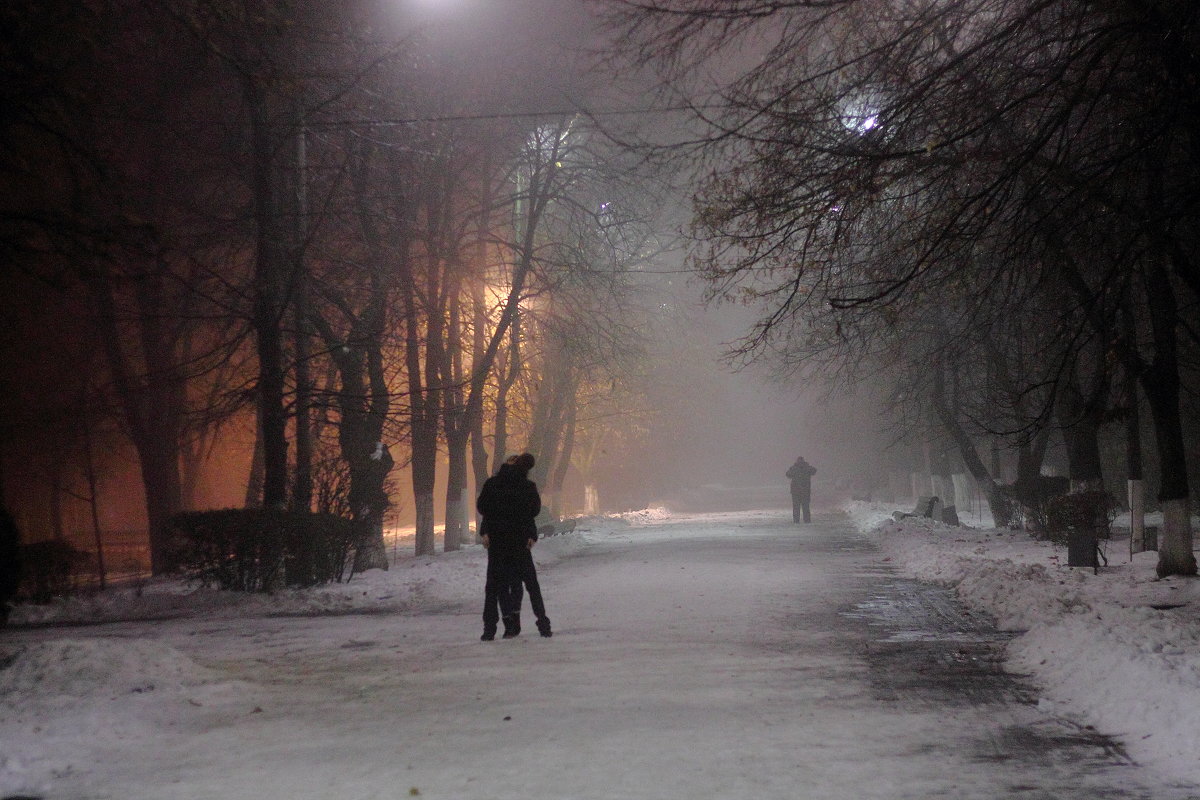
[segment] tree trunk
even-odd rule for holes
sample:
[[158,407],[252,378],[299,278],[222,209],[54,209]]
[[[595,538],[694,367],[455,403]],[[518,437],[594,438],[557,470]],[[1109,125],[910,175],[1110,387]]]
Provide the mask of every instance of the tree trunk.
[[467,457],[468,436],[465,431],[457,431],[453,434],[447,434],[448,466],[443,551],[448,552],[460,549],[465,537],[465,521],[468,507],[466,501]]
[[316,320],[341,376],[341,386],[336,397],[340,416],[339,445],[350,474],[349,501],[352,517],[357,528],[355,572],[373,568],[388,569],[388,564],[383,537],[383,519],[389,504],[385,481],[395,462],[382,440],[383,430],[389,406],[389,396],[382,365],[380,333],[384,300],[376,285],[373,297],[354,324],[349,335],[339,342],[325,322]]
[[558,516],[562,517],[567,511],[563,497],[563,488],[568,470],[570,466],[572,452],[574,448],[577,416],[577,404],[573,401],[568,408],[562,447],[556,460],[554,472],[548,478],[551,494],[558,499]]
[[944,444],[944,438],[939,436],[937,441],[930,444],[928,452],[930,456],[929,462],[933,496],[939,497],[943,510],[943,515],[947,512],[957,513],[956,500],[953,479],[953,470],[948,449]]
[[[492,232],[493,192],[491,149],[486,149],[480,172],[484,179],[476,231],[475,252],[475,261],[480,274],[471,282],[473,324],[472,350],[471,365],[482,364],[487,356],[487,335],[488,313],[484,282],[481,276],[490,259],[488,243]],[[471,464],[476,494],[489,476],[488,467],[488,454],[486,449],[484,429],[484,415],[480,403],[481,413],[469,415],[468,424],[471,443]],[[470,503],[468,516],[475,517],[474,503]],[[479,519],[476,519],[476,539],[479,534]]]
[[98,480],[95,467],[92,428],[85,391],[81,408],[81,419],[84,437],[84,458],[85,476],[88,486],[88,502],[96,551],[99,587],[103,591],[106,587],[107,574],[103,540],[99,515],[99,499]]
[[[549,479],[554,472],[559,458],[560,444],[564,431],[564,423],[568,408],[575,403],[575,382],[565,349],[552,343],[547,348],[548,352],[534,406],[532,429],[529,443],[531,452],[539,459],[534,471],[535,480],[553,495],[553,488]],[[551,506],[556,514],[558,509]]]
[[507,457],[507,443],[508,395],[521,370],[521,321],[519,311],[514,317],[510,332],[508,350],[508,365],[501,378],[496,397],[496,406],[493,424],[494,435],[493,444],[494,452],[491,473],[494,475]]
[[[430,556],[435,554],[434,527],[434,496],[432,487],[415,495],[414,502],[415,521],[417,533],[416,545],[415,549],[418,556]],[[418,480],[414,474],[414,485]]]
[[434,506],[434,489],[436,474],[437,444],[437,420],[428,416],[421,416],[415,408],[410,422],[411,430],[411,477],[416,513],[415,552],[417,556],[433,555],[435,551]]
[[465,492],[467,476],[467,451],[470,427],[463,389],[465,378],[462,361],[462,316],[461,307],[462,279],[458,269],[451,268],[446,279],[449,305],[448,323],[445,328],[445,347],[442,353],[440,373],[444,386],[441,393],[443,401],[443,427],[448,456],[443,551],[448,552],[459,550],[464,539],[465,515]]
[[1174,575],[1197,575],[1197,562],[1193,552],[1189,489],[1183,428],[1180,409],[1180,384],[1177,351],[1178,310],[1168,275],[1162,265],[1152,260],[1147,269],[1146,290],[1155,345],[1155,357],[1153,363],[1141,372],[1141,383],[1154,421],[1155,435],[1159,453],[1160,501],[1165,519],[1159,545],[1159,559],[1156,570],[1159,577]]
[[174,343],[162,322],[166,310],[162,264],[138,278],[135,289],[141,324],[138,339],[142,366],[126,353],[116,322],[118,318],[113,286],[100,278],[93,280],[90,286],[103,328],[102,343],[132,441],[138,454],[145,498],[152,571],[160,575],[168,566],[165,550],[167,520],[181,508],[180,435],[184,413],[180,376],[174,358]]
[[138,452],[143,486],[145,493],[152,573],[159,576],[174,567],[168,560],[169,544],[167,522],[180,509],[181,497],[177,450],[164,440],[170,436],[146,435],[138,437],[134,444]]
[[[471,468],[476,494],[489,476],[488,469],[488,453],[486,449],[483,413],[469,418],[469,432],[471,447]],[[485,329],[487,324],[486,311],[481,282],[477,280],[474,284],[472,301],[474,316],[474,330],[472,346],[472,363],[478,363],[485,353],[486,347]],[[473,503],[468,503],[468,517],[474,517]],[[476,520],[476,536],[478,537],[478,520]],[[482,264],[485,253],[481,253],[480,258]]]
[[984,494],[992,513],[994,524],[999,528],[1006,528],[1011,524],[1013,516],[1012,502],[1002,488],[988,471],[981,458],[975,445],[952,413],[945,394],[944,378],[941,367],[936,367],[932,395],[934,409],[946,432],[955,443],[965,466]]
[[1036,484],[1038,479],[1041,475],[1050,438],[1050,432],[1044,429],[1039,429],[1030,441],[1023,441],[1018,445],[1017,464],[1017,473],[1015,482],[1016,486],[1031,486]]
[[1144,543],[1145,531],[1145,498],[1138,390],[1136,377],[1127,363],[1125,371],[1125,384],[1124,388],[1125,402],[1127,485],[1128,504],[1130,512],[1130,533],[1132,542]]
[[296,360],[294,369],[295,385],[295,407],[294,428],[296,444],[296,456],[290,507],[294,511],[311,512],[313,492],[312,463],[313,459],[313,433],[311,421],[312,407],[312,384],[309,362],[311,356],[308,333],[303,322],[302,299],[297,295],[296,329],[294,341]]
[[254,281],[253,327],[255,331],[259,370],[257,391],[261,409],[264,461],[263,506],[267,508],[285,508],[287,499],[287,456],[284,358],[281,325],[285,313],[281,287],[286,248],[280,222],[278,172],[266,98],[253,77],[246,77],[245,86],[251,126],[253,188],[257,241]]
[[245,508],[262,508],[265,457],[263,443],[261,404],[255,403],[255,425],[253,450],[247,480],[244,504]]
[[291,259],[293,266],[293,330],[295,397],[294,429],[296,444],[295,466],[290,506],[294,511],[311,512],[313,492],[312,466],[314,446],[311,419],[312,408],[311,343],[308,267],[305,258],[307,235],[307,172],[306,131],[300,114],[297,110],[294,158],[296,163],[295,182],[291,194],[294,205],[292,226]]
[[1066,445],[1072,491],[1103,491],[1102,461],[1099,444],[1099,424],[1096,404],[1087,400],[1076,386],[1068,380],[1060,385],[1057,397],[1056,414]]
[[436,414],[431,408],[432,404],[423,386],[420,336],[415,311],[415,300],[410,293],[410,286],[405,293],[406,334],[405,353],[409,384],[409,420],[411,447],[411,482],[415,505],[415,552],[417,556],[433,555],[435,551],[433,500],[436,471],[438,426]]
[[367,455],[357,451],[350,466],[351,483],[349,495],[356,532],[357,545],[353,571],[360,572],[375,568],[387,570],[389,565],[383,534],[384,516],[389,505],[385,487],[386,478],[394,464],[388,448],[377,440]]
[[1161,369],[1157,364],[1144,372],[1142,384],[1153,419],[1159,455],[1160,491],[1158,497],[1164,517],[1159,544],[1159,561],[1156,569],[1159,577],[1197,574],[1197,563],[1194,556],[1185,450],[1179,403],[1180,394],[1177,374],[1172,370]]

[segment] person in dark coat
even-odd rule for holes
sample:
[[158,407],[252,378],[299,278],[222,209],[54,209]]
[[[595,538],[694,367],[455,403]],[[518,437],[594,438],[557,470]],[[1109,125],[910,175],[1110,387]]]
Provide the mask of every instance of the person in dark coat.
[[482,517],[481,537],[488,552],[487,578],[485,584],[484,630],[481,640],[494,640],[498,619],[503,618],[505,629],[504,638],[516,637],[520,631],[520,611],[523,585],[527,588],[539,631],[544,636],[551,636],[550,622],[546,614],[531,551],[538,536],[534,520],[541,508],[540,496],[535,483],[527,478],[535,462],[531,454],[526,453],[508,459],[494,476],[485,481],[475,506]]
[[787,471],[786,475],[790,480],[790,487],[793,510],[793,521],[798,524],[802,518],[805,523],[811,522],[810,508],[811,498],[811,480],[816,471],[801,455]]

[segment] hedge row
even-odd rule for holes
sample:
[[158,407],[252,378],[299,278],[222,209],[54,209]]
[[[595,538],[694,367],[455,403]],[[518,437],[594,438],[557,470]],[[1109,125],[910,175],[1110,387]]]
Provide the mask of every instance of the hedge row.
[[172,518],[169,560],[174,572],[205,586],[248,592],[272,592],[285,587],[309,587],[348,578],[348,564],[356,543],[355,527],[350,520],[330,514],[318,514],[268,509],[229,509],[181,513]]

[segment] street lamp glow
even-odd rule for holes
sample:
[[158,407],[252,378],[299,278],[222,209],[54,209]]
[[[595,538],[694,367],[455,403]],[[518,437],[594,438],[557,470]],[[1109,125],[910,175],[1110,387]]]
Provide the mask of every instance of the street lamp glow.
[[864,134],[879,126],[879,112],[877,106],[869,100],[864,98],[856,98],[842,103],[841,122],[846,128],[859,134]]

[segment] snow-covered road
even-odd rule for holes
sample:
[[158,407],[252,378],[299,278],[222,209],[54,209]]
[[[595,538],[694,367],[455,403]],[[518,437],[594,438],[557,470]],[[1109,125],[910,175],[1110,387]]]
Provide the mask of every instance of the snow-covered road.
[[[130,690],[116,681],[80,701],[81,691],[13,705],[0,733],[11,739],[0,746],[0,793],[37,789],[58,800],[121,798],[164,800],[375,800],[379,798],[742,798],[1139,798],[1165,800],[1195,796],[1160,784],[1096,733],[1038,710],[1032,690],[996,667],[1002,636],[962,610],[948,592],[901,579],[880,563],[876,547],[841,514],[819,515],[813,525],[795,526],[783,511],[654,519],[592,540],[542,564],[540,576],[556,635],[542,640],[530,624],[516,641],[479,642],[482,552],[451,554],[475,582],[399,609],[383,605],[340,615],[206,618],[12,631],[8,644],[52,644],[65,638],[102,658],[114,647],[154,646],[186,657],[170,676]],[[55,750],[50,760],[38,756],[39,746]]]

